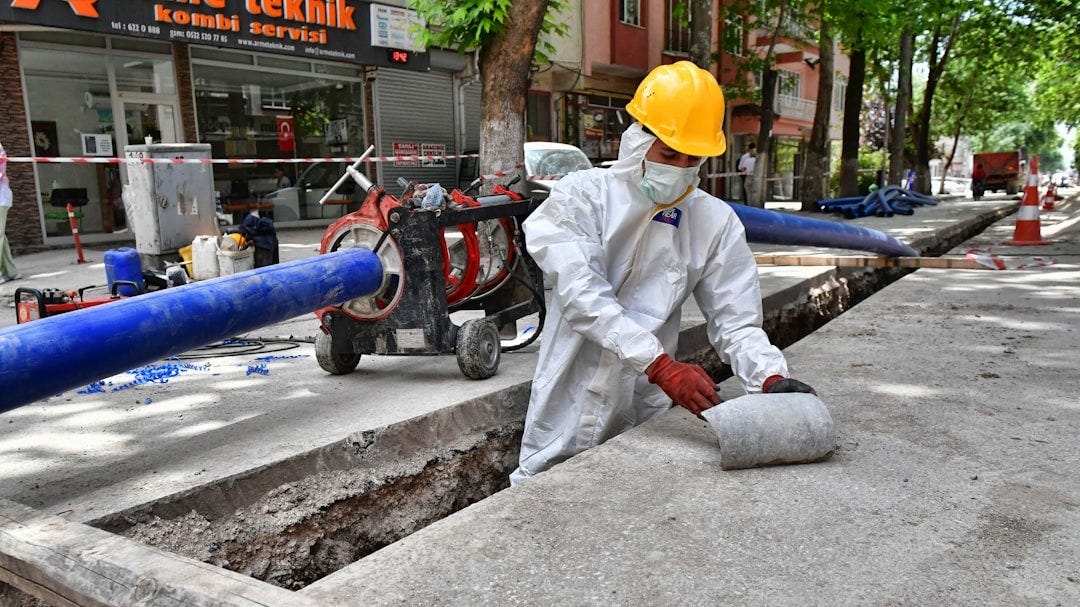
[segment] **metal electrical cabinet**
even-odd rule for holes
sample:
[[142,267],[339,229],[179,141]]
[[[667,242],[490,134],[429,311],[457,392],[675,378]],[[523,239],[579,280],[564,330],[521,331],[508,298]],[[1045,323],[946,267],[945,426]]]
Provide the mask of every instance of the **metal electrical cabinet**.
[[161,267],[162,256],[170,256],[183,247],[191,244],[196,236],[221,234],[215,212],[212,165],[208,162],[194,163],[143,162],[143,159],[211,159],[211,146],[207,144],[148,144],[125,146],[127,176],[123,191],[123,198],[128,219],[135,238],[136,248],[146,266]]

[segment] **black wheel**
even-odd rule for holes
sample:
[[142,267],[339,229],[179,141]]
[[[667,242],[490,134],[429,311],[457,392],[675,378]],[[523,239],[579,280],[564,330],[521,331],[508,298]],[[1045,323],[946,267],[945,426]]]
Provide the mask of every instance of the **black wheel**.
[[355,370],[361,358],[361,354],[353,353],[333,352],[332,347],[332,336],[320,330],[316,335],[315,348],[316,359],[322,369],[331,374],[338,375],[348,374]]
[[494,322],[487,319],[474,319],[464,322],[459,330],[456,343],[456,350],[458,365],[463,374],[471,379],[485,379],[494,375],[498,369],[501,353],[501,347],[499,331]]

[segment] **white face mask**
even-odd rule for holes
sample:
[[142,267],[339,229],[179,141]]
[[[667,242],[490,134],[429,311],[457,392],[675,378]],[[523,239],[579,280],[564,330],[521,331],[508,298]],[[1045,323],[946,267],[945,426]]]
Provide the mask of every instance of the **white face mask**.
[[639,189],[651,200],[658,205],[670,204],[684,195],[688,188],[692,186],[699,170],[699,166],[680,167],[644,160],[645,169],[643,178],[638,184]]

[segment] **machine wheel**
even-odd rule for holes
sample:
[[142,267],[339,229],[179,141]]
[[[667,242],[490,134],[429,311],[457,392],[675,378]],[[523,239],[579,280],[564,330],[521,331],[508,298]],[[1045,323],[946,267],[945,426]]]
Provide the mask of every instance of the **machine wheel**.
[[361,358],[361,354],[336,352],[332,351],[332,336],[320,330],[316,335],[315,346],[316,359],[321,368],[330,374],[339,375],[348,374],[355,370]]
[[499,332],[497,326],[491,321],[487,319],[472,319],[463,323],[458,332],[456,347],[458,365],[463,374],[471,379],[485,379],[494,375],[498,368],[501,355],[501,345]]

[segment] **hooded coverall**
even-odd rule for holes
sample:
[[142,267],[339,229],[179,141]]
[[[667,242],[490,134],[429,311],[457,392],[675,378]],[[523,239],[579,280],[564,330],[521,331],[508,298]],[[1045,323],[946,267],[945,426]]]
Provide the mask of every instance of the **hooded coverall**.
[[518,468],[509,477],[513,485],[650,419],[673,405],[671,399],[645,376],[645,370],[661,353],[675,354],[683,303],[692,293],[706,319],[708,337],[723,362],[730,364],[747,392],[760,392],[762,382],[771,375],[788,376],[785,359],[762,330],[761,296],[756,263],[746,243],[743,226],[726,203],[696,188],[675,206],[660,211],[639,189],[645,154],[656,139],[635,123],[622,136],[619,160],[607,170],[596,168],[568,174],[557,183],[547,200],[523,223],[528,248],[552,289],[528,409]]

